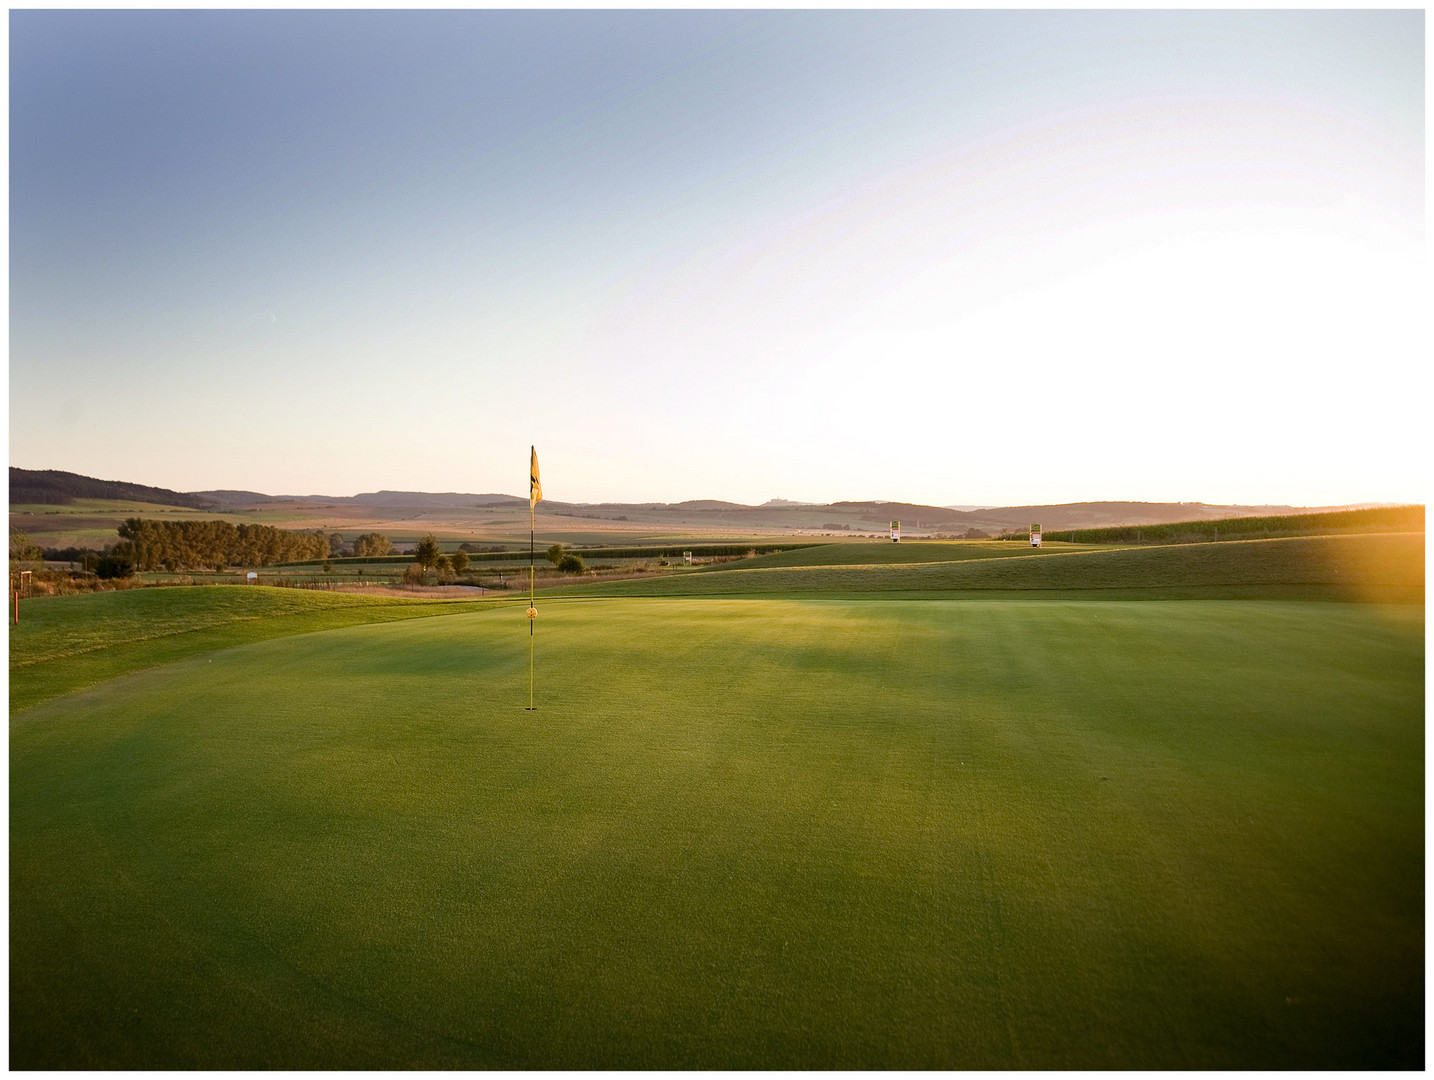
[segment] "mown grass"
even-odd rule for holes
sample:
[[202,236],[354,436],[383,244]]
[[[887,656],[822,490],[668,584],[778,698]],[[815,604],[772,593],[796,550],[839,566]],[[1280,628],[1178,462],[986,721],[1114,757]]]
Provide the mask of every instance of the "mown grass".
[[[760,556],[742,563],[743,568],[775,568],[782,567],[896,565],[916,563],[958,562],[980,559],[1037,556],[1070,549],[1070,545],[1050,544],[1041,549],[1011,542],[963,541],[850,542],[834,543]],[[724,568],[720,565],[705,572],[716,572]]]
[[1332,534],[1336,533],[1423,532],[1425,528],[1425,508],[1421,505],[1400,505],[1318,513],[1199,520],[1130,526],[1119,526],[1057,531],[1077,543],[1172,543],[1244,538]]
[[1423,1057],[1423,609],[1310,603],[867,602],[547,600],[538,629],[538,712],[526,713],[527,621],[511,606],[250,644],[116,679],[16,714],[11,724],[11,1064],[18,1068],[1422,1068]]
[[141,589],[22,600],[20,624],[9,626],[10,710],[21,710],[38,702],[136,670],[245,643],[348,626],[471,610],[474,602],[362,596],[302,590],[230,586]]
[[[808,553],[790,552],[730,568],[720,567],[669,576],[576,586],[565,593],[597,596],[744,596],[777,595],[843,596],[895,594],[934,595],[991,591],[1048,595],[1080,593],[1098,597],[1200,598],[1280,598],[1303,595],[1315,598],[1423,602],[1424,540],[1422,533],[1359,536],[1309,537],[1153,547],[1082,550],[1015,549],[1008,556],[927,562],[946,545],[913,545],[915,558],[897,553],[901,545],[871,545],[873,558],[890,551],[889,562],[845,565],[845,547],[831,551],[817,547]],[[755,563],[781,558],[782,564],[759,566]]]

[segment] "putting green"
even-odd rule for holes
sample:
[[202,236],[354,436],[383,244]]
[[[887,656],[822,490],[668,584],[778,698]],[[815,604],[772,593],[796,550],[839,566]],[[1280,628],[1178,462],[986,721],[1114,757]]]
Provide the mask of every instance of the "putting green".
[[11,720],[11,1065],[17,1068],[887,1068],[1420,1068],[1423,1060],[1423,608],[1286,602],[548,600],[537,628],[538,711],[526,712],[527,622],[514,607],[257,642],[126,676],[16,713]]

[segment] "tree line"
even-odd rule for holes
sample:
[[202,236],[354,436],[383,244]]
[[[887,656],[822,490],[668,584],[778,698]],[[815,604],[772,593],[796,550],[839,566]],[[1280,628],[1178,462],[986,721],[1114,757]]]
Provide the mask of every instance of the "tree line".
[[322,531],[307,532],[283,530],[267,525],[246,523],[237,525],[221,520],[199,521],[165,521],[131,518],[125,520],[117,530],[121,539],[108,553],[111,558],[124,561],[137,571],[210,569],[223,570],[231,566],[267,566],[275,563],[325,557],[330,551],[329,539]]

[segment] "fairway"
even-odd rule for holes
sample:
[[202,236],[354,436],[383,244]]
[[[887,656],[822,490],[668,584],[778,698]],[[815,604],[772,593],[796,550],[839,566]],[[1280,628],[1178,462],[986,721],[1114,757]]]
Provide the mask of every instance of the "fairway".
[[1423,1063],[1423,607],[1279,601],[552,599],[539,602],[537,712],[526,712],[527,622],[511,604],[242,644],[125,675],[15,712],[11,720],[11,1065],[17,1068],[1421,1068]]
[[1124,599],[1349,599],[1423,603],[1425,542],[1423,533],[1400,534],[1305,537],[1127,548],[1116,547],[1035,549],[999,544],[852,545],[809,548],[670,576],[578,585],[565,593],[599,596],[904,596],[914,598],[987,594]]

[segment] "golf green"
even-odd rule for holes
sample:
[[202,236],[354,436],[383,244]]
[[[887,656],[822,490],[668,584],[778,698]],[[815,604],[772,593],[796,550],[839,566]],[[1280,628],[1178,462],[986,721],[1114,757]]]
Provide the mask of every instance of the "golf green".
[[11,1066],[18,1068],[1401,1068],[1423,1067],[1423,607],[1413,605],[1238,601],[555,599],[542,602],[536,639],[536,711],[527,711],[528,626],[517,606],[254,642],[136,672],[13,714],[10,753]]

